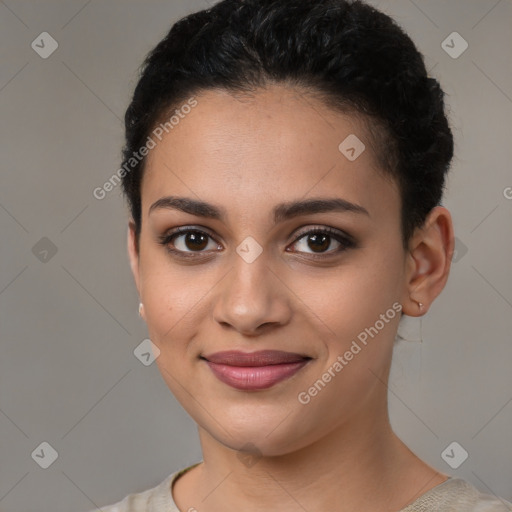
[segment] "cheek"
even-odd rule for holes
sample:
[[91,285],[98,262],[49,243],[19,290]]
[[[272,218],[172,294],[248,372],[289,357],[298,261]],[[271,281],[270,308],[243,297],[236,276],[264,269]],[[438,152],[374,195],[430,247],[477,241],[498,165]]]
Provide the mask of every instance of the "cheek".
[[391,255],[377,258],[377,251],[368,251],[364,254],[361,252],[356,263],[340,267],[327,279],[323,280],[323,286],[302,279],[304,300],[312,314],[310,316],[321,331],[323,342],[328,352],[329,365],[340,355],[343,356],[348,350],[349,366],[372,367],[376,373],[387,359],[392,348],[400,318],[400,259]]
[[380,314],[384,313],[399,297],[397,284],[398,272],[391,266],[382,265],[369,258],[365,258],[353,264],[343,265],[332,271],[329,275],[325,274],[320,278],[316,275],[301,275],[297,282],[297,294],[307,307],[305,311],[309,310],[309,314],[323,329],[326,334],[333,332],[340,336],[357,332],[378,320]]
[[[197,331],[199,323],[198,318],[208,314],[208,291],[212,289],[216,281],[215,277],[212,272],[203,271],[197,266],[181,266],[170,261],[165,251],[155,250],[151,252],[148,248],[145,260],[141,260],[141,285],[146,321],[151,340],[160,348],[163,357],[167,352],[175,353],[183,353],[187,348],[189,341]],[[170,363],[174,364],[171,358]]]
[[186,340],[186,334],[191,325],[194,314],[194,307],[201,297],[198,287],[191,286],[190,283],[182,285],[166,276],[160,276],[153,280],[153,284],[144,291],[144,302],[147,325],[154,341],[163,347],[170,345],[177,346],[181,340]]

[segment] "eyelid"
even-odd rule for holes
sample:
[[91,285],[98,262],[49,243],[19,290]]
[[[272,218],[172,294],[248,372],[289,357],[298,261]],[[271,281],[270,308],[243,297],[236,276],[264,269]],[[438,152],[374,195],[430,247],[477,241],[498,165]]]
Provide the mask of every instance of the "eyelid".
[[334,258],[338,257],[347,251],[358,247],[358,244],[352,236],[345,232],[329,226],[309,226],[308,228],[295,235],[295,239],[290,246],[293,246],[309,235],[313,235],[318,233],[325,234],[332,239],[333,239],[340,245],[336,248],[321,253],[298,251],[289,251],[287,247],[286,251],[296,253],[298,257],[305,258],[309,260],[326,261],[330,258]]
[[163,237],[167,237],[179,234],[182,234],[190,232],[200,232],[206,234],[215,240],[216,235],[211,232],[209,228],[199,225],[187,225],[185,226],[180,226],[176,228],[171,229],[164,233]]
[[203,251],[196,252],[192,251],[188,252],[182,251],[175,249],[169,249],[168,246],[171,240],[172,239],[181,235],[186,234],[190,232],[197,232],[202,233],[206,235],[212,239],[216,244],[221,245],[216,238],[209,229],[203,226],[188,225],[186,226],[180,226],[176,228],[170,229],[165,232],[161,235],[157,235],[158,242],[162,245],[167,247],[169,251],[176,253],[183,254],[207,254],[207,252]]
[[353,237],[347,233],[343,231],[329,226],[315,225],[308,225],[304,230],[300,231],[293,236],[295,236],[294,243],[303,237],[303,236],[313,232],[319,232],[326,233],[333,237],[337,237],[341,238],[344,242],[349,243],[356,243]]
[[[326,234],[337,241],[343,247],[323,253],[304,253],[316,258],[326,258],[330,256],[338,254],[356,246],[356,241],[352,236],[345,232],[329,226],[315,225],[307,225],[303,229],[299,228],[299,232],[294,234],[291,245],[293,245],[309,234],[321,233]],[[169,252],[187,257],[199,257],[202,255],[208,255],[210,251],[184,251],[169,248],[170,241],[174,238],[190,232],[198,232],[206,235],[219,245],[221,245],[209,229],[203,226],[195,225],[188,225],[171,229],[158,236],[158,240],[160,244],[166,247]],[[297,254],[303,254],[299,250]]]

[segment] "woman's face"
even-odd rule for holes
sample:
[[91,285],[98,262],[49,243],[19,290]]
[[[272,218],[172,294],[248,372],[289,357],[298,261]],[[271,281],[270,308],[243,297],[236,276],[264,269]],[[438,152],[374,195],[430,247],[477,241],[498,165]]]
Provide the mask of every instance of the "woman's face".
[[[304,447],[339,428],[381,421],[386,413],[387,376],[402,300],[407,299],[405,254],[401,245],[399,192],[395,185],[380,175],[363,126],[356,118],[335,113],[310,97],[279,85],[240,101],[225,91],[209,91],[196,96],[197,105],[149,152],[142,188],[142,224],[139,255],[133,250],[133,230],[130,235],[132,265],[151,339],[161,352],[156,362],[169,388],[198,425],[223,444],[237,450],[250,441],[265,455],[278,455]],[[242,389],[220,380],[202,357],[226,350],[246,351],[276,350],[306,355],[311,359],[290,377],[262,389]],[[310,211],[289,206],[313,200],[343,200],[358,207]],[[193,214],[181,210],[162,198],[172,197],[210,205]],[[164,246],[160,242],[177,227],[193,231],[178,234]],[[362,148],[354,135],[367,147],[357,156]],[[306,234],[317,227],[322,233]],[[215,208],[219,216],[209,216]],[[239,382],[243,388],[243,369]]]

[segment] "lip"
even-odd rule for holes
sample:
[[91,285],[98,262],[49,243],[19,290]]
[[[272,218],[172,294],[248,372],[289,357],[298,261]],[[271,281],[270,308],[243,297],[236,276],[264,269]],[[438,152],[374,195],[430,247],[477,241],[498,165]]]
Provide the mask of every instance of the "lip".
[[302,354],[273,350],[262,350],[254,352],[247,352],[230,350],[228,351],[217,352],[203,357],[210,362],[220,364],[232,366],[264,366],[288,363],[296,363],[310,357]]
[[222,382],[240,390],[259,390],[269,388],[295,374],[310,361],[311,357],[300,354],[273,350],[264,350],[255,352],[227,351],[219,352],[206,356],[202,356],[216,377]]

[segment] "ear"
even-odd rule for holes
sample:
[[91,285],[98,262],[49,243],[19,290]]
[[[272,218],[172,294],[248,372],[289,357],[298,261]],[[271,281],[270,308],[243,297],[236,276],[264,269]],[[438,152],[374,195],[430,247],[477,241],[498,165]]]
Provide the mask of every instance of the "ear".
[[[410,242],[406,265],[407,285],[405,299],[402,303],[403,313],[409,316],[420,316],[426,313],[432,303],[444,288],[448,278],[454,251],[454,232],[451,214],[445,207],[437,206],[431,210],[423,227],[417,229]],[[421,312],[417,302],[423,303]]]
[[127,245],[128,253],[130,264],[131,269],[139,296],[141,297],[140,281],[139,270],[139,248],[136,239],[135,228],[135,224],[133,220],[130,220],[128,228]]

